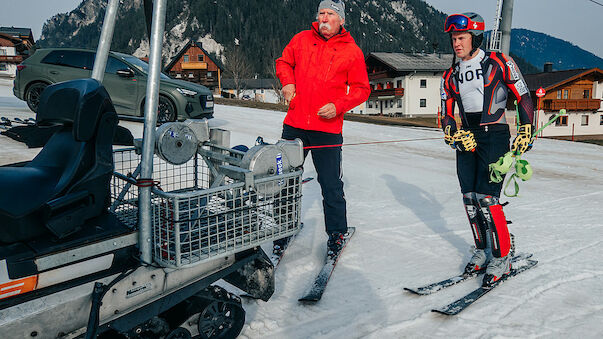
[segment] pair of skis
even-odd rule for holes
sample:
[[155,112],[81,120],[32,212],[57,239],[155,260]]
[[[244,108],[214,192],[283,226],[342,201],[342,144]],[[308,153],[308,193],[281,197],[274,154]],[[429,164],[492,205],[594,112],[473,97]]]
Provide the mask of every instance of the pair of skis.
[[[431,311],[447,315],[456,315],[465,309],[507,279],[527,270],[535,266],[538,262],[535,260],[531,260],[532,254],[527,254],[523,253],[514,256],[511,260],[511,269],[510,273],[499,280],[491,287],[480,287],[472,291],[466,295],[443,307],[434,309]],[[441,281],[417,288],[404,288],[405,290],[418,295],[429,295],[446,288],[480,275],[484,271],[471,274],[464,273]]]

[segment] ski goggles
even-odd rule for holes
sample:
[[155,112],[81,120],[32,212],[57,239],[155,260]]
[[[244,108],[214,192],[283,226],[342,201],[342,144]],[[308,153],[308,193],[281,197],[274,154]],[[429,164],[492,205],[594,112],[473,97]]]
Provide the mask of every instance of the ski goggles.
[[475,22],[465,15],[461,14],[454,14],[447,17],[445,23],[445,32],[448,33],[452,31],[462,31],[475,30],[479,30],[483,31],[485,28],[485,22]]

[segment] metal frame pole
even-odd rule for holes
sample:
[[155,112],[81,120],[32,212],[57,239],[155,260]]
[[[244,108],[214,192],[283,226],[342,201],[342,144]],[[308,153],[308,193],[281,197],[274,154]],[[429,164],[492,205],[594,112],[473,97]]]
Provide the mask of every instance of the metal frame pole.
[[97,50],[93,69],[91,77],[102,83],[108,58],[108,54],[110,50],[116,20],[119,3],[119,0],[109,0],[105,13],[101,34]]
[[513,13],[514,0],[503,0],[502,9],[502,14],[501,29],[502,33],[501,46],[501,52],[509,56],[510,49],[511,37],[512,21]]
[[[143,141],[141,165],[141,179],[151,179],[153,175],[153,159],[155,144],[155,133],[157,117],[159,91],[162,53],[163,35],[165,27],[166,7],[167,0],[155,0],[154,2],[150,42],[151,52],[150,50],[149,71],[146,93],[145,110],[145,119],[143,135]],[[141,259],[144,263],[152,263],[152,236],[151,225],[152,221],[151,212],[151,186],[139,187],[139,247]]]

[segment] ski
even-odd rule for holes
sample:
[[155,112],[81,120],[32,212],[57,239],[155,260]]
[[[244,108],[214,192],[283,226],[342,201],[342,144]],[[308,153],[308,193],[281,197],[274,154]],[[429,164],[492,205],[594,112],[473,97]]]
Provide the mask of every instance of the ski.
[[535,260],[526,260],[525,264],[522,265],[515,268],[512,267],[511,271],[509,275],[502,278],[502,279],[495,283],[495,285],[489,288],[480,287],[471,292],[463,297],[453,302],[448,305],[438,309],[433,309],[432,312],[440,313],[446,315],[455,315],[459,313],[465,309],[477,300],[492,290],[510,277],[514,276],[531,268],[535,266],[539,262]]
[[313,303],[318,302],[321,298],[326,288],[328,282],[331,275],[334,270],[338,260],[341,254],[347,245],[350,239],[353,235],[355,231],[355,227],[348,227],[348,232],[344,236],[344,242],[341,251],[336,255],[332,257],[327,256],[324,266],[316,277],[312,285],[301,298],[298,299],[298,301],[306,303]]
[[271,256],[270,254],[270,259],[273,265],[275,270],[278,266],[284,255],[287,249],[299,233],[303,228],[304,224],[302,222],[300,225],[299,231],[291,236],[289,236],[284,244],[284,248],[281,249],[277,251],[273,249]]
[[307,177],[303,179],[302,180],[302,184],[305,184],[313,180],[315,178],[311,177]]
[[[485,269],[471,274],[467,274],[463,273],[438,282],[433,283],[423,286],[415,288],[403,288],[407,291],[419,295],[429,295],[439,291],[445,288],[452,286],[469,279],[475,277],[480,274],[484,273]],[[521,253],[514,256],[511,260],[512,263],[522,260],[529,259],[534,254],[528,253]]]

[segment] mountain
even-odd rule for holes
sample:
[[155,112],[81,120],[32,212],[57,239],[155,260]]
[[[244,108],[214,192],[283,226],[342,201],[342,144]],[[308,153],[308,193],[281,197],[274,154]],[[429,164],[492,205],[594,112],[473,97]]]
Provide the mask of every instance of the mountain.
[[532,31],[525,29],[513,29],[511,33],[511,52],[527,61],[538,68],[541,72],[545,62],[553,62],[553,70],[562,70],[597,67],[603,69],[603,59],[571,43],[551,36],[546,34]]
[[[176,54],[189,39],[201,42],[207,51],[221,57],[225,57],[239,49],[254,66],[254,73],[265,74],[284,47],[297,32],[309,28],[317,13],[317,0],[285,0],[279,1],[257,0],[170,0],[167,7],[166,34],[164,57],[167,61]],[[447,36],[441,32],[445,15],[420,0],[373,0],[369,2],[362,0],[347,0],[346,5],[346,26],[365,53],[373,51],[400,52],[432,52],[436,50],[450,50]],[[98,43],[106,2],[97,0],[84,0],[75,10],[54,16],[44,25],[39,43],[40,47],[57,47],[61,46],[95,48]],[[146,36],[142,4],[142,0],[124,0],[121,5],[111,49],[144,57],[148,52],[148,40]]]
[[[242,54],[252,66],[252,72],[261,76],[270,75],[273,63],[296,32],[309,28],[316,15],[317,0],[282,0],[278,1],[258,0],[169,0],[167,4],[166,30],[163,53],[165,66],[190,39],[200,42],[204,48],[219,60],[226,61],[229,55]],[[346,26],[365,54],[372,52],[451,52],[449,37],[441,31],[446,15],[430,6],[422,0],[346,0]],[[522,29],[513,29],[511,53],[524,73],[534,73],[540,71],[545,61],[552,61],[556,70],[587,67],[603,67],[602,59],[567,42],[544,34]],[[96,48],[100,34],[106,1],[96,0],[83,0],[77,8],[68,13],[58,14],[48,20],[44,26],[38,47],[71,47]],[[149,49],[141,0],[121,0],[111,49],[141,57],[147,56]]]

